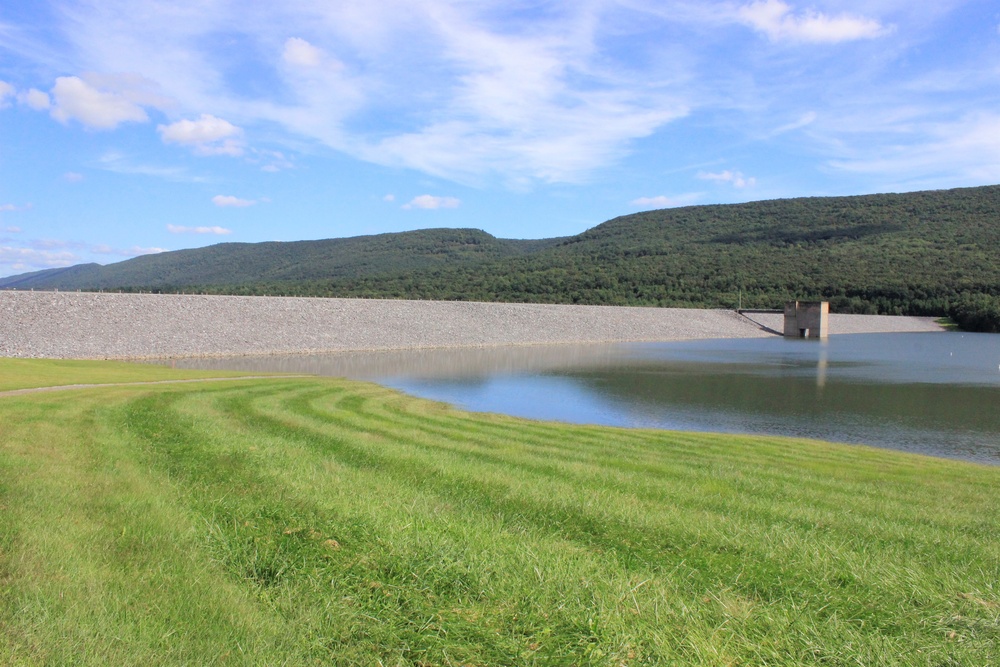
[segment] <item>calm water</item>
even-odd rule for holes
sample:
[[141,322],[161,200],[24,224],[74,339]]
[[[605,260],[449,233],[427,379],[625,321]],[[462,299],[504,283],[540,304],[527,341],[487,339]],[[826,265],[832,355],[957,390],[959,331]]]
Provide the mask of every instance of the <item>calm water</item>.
[[371,380],[417,395],[451,403],[466,409],[569,422],[719,432],[789,435],[871,445],[1000,465],[1000,335],[948,333],[838,335],[825,342],[776,338],[598,346],[557,346],[470,350],[450,350],[177,361],[189,367],[314,373]]

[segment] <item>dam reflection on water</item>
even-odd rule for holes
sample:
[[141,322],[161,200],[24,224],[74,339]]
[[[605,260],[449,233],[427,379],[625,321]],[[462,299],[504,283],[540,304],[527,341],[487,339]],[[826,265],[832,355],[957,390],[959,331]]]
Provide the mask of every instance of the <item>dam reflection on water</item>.
[[917,334],[864,334],[833,336],[827,341],[768,339],[694,341],[646,344],[533,346],[474,349],[425,350],[176,360],[175,365],[187,367],[318,374],[374,381],[419,396],[452,403],[464,409],[567,422],[716,432],[788,435],[870,445],[1000,465],[1000,335],[921,332]]

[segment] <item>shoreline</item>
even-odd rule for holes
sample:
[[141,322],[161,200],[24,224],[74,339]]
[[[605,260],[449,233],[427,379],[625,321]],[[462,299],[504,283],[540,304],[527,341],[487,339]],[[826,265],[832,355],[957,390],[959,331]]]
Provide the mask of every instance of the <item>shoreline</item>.
[[[734,311],[652,307],[288,297],[0,291],[0,356],[22,358],[133,360],[324,354],[383,351],[667,341],[724,338],[764,338],[775,336],[763,328],[780,329],[782,314],[755,314],[753,321]],[[831,314],[831,334],[943,331],[931,318]]]

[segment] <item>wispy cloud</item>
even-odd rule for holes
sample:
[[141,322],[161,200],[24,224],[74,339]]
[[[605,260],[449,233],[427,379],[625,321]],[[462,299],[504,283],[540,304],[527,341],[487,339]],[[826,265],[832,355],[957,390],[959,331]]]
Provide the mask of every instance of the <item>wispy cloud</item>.
[[145,164],[136,161],[132,157],[116,151],[108,151],[101,156],[94,166],[103,170],[121,174],[140,175],[152,177],[174,182],[206,183],[210,180],[203,176],[191,174],[186,168],[180,167]]
[[6,265],[10,271],[25,271],[48,268],[67,267],[79,262],[79,255],[69,251],[62,251],[42,250],[31,248],[4,246],[0,246],[0,266]]
[[50,96],[46,93],[36,89],[32,88],[27,91],[18,94],[18,101],[35,110],[40,111],[46,110],[51,108],[51,101]]
[[876,174],[895,183],[910,183],[923,188],[923,180],[933,176],[939,183],[943,179],[950,179],[957,184],[967,180],[989,183],[1000,182],[1000,115],[993,113],[968,114],[955,122],[911,121],[901,130],[901,134],[918,134],[933,137],[930,141],[911,143],[898,136],[893,144],[888,147],[880,143],[850,150],[851,155],[829,161],[833,169],[862,174]]
[[[447,2],[373,3],[348,9],[294,0],[288,4],[240,6],[182,0],[165,5],[110,0],[76,7],[62,26],[87,68],[116,73],[140,67],[144,78],[158,83],[183,111],[223,118],[235,126],[268,124],[372,162],[409,168],[464,181],[497,174],[511,183],[580,181],[594,170],[626,156],[632,142],[689,113],[685,97],[595,47],[603,31],[598,6],[562,7],[551,16],[541,12],[530,21],[506,21],[510,9],[503,3],[464,4]],[[64,77],[54,111],[60,119],[76,118],[95,130],[148,119],[148,108],[162,108],[163,100],[138,99],[134,87],[100,87],[84,77]],[[259,75],[273,80],[272,94],[247,95],[235,73],[245,71],[244,53],[228,50],[222,55],[214,36],[234,28],[251,40]],[[198,143],[199,151],[235,154],[240,150],[231,135],[217,143]],[[388,123],[373,127],[371,117],[385,118]]]
[[878,20],[849,14],[830,16],[814,10],[809,10],[796,14],[790,5],[780,0],[759,0],[739,8],[738,15],[742,21],[768,36],[771,40],[822,43],[835,43],[880,37],[890,32],[891,28],[882,25]]
[[[0,275],[5,275],[42,269],[66,267],[88,261],[93,261],[94,257],[109,256],[127,258],[167,251],[163,248],[157,247],[132,246],[125,248],[117,247],[106,244],[92,244],[81,241],[55,238],[13,239],[0,239]],[[22,230],[16,227],[7,227],[0,230],[9,233],[21,234]]]
[[696,202],[702,197],[701,193],[689,193],[676,196],[666,196],[640,197],[629,202],[631,206],[641,208],[670,208],[690,205]]
[[208,114],[203,114],[196,120],[181,120],[169,125],[159,125],[157,129],[164,143],[173,143],[191,147],[197,155],[218,155],[241,156],[244,152],[243,130],[227,121]]
[[233,230],[219,226],[180,226],[171,224],[167,224],[166,228],[170,233],[179,234],[205,234],[224,235],[231,234]]
[[751,187],[756,184],[756,178],[752,177],[746,177],[742,172],[738,171],[725,170],[717,173],[704,172],[698,173],[698,178],[704,180],[726,183],[730,183],[734,188],[742,188]]
[[256,200],[243,199],[229,195],[217,195],[212,198],[212,202],[219,207],[235,207],[239,208],[252,206],[256,204]]
[[292,37],[285,42],[283,53],[282,55],[284,62],[292,65],[306,67],[320,67],[327,58],[323,51],[302,38]]
[[[796,130],[794,149],[784,153],[841,171],[874,168],[877,156],[947,144],[935,123],[957,125],[962,117],[992,112],[995,68],[971,46],[953,59],[963,76],[931,76],[923,65],[945,48],[941,27],[963,9],[959,0],[924,3],[800,0],[669,1],[617,0],[578,3],[430,0],[335,4],[296,0],[279,3],[103,0],[57,4],[51,39],[32,38],[33,29],[0,27],[0,40],[10,52],[41,65],[34,69],[68,74],[19,91],[12,82],[0,84],[0,106],[18,104],[45,110],[64,123],[107,131],[140,122],[164,142],[203,155],[236,155],[270,173],[291,167],[296,151],[316,156],[328,148],[362,160],[477,185],[497,183],[524,190],[548,183],[586,183],[633,154],[642,160],[655,153],[664,169],[718,159],[729,145],[771,141],[774,148]],[[913,110],[936,122],[923,122],[897,147],[898,128],[881,138],[844,129],[843,118]],[[199,180],[181,169],[152,166],[154,158],[106,163],[102,168],[175,180]],[[991,173],[986,159],[966,153],[969,163],[947,162],[966,172]],[[994,23],[975,28],[981,44],[993,39]],[[754,177],[708,179],[748,188]],[[282,150],[269,155],[257,147],[267,143]]]
[[4,81],[0,80],[0,109],[10,105],[10,101],[8,100],[15,98],[16,94],[16,90],[14,86]]
[[251,148],[246,158],[247,162],[254,164],[259,164],[261,171],[272,173],[276,173],[286,169],[291,169],[296,166],[293,162],[284,152],[266,149]]
[[454,197],[446,197],[434,196],[425,194],[416,197],[406,204],[401,207],[405,209],[417,209],[432,210],[445,208],[450,209],[458,208],[460,205],[460,200]]
[[633,200],[629,203],[634,206],[642,207],[665,208],[676,205],[672,199],[666,196],[645,197],[641,197]]
[[68,240],[64,239],[46,238],[40,239],[32,239],[27,241],[26,245],[34,249],[41,250],[53,250],[57,249],[78,250],[86,250],[87,244],[81,241]]
[[815,122],[818,116],[816,112],[811,110],[804,113],[796,120],[790,123],[781,126],[771,131],[770,136],[773,137],[807,127]]
[[13,212],[27,210],[33,208],[33,204],[30,203],[22,205],[17,205],[8,203],[6,204],[0,204],[0,212]]
[[84,74],[82,78],[77,76],[58,77],[51,92],[53,101],[51,115],[63,124],[75,119],[90,129],[110,130],[125,122],[145,122],[149,120],[145,107],[165,108],[172,105],[171,101],[155,92],[156,84],[137,74]]
[[23,231],[21,227],[15,226],[7,226],[2,229],[6,233],[22,233]]
[[150,254],[156,254],[169,251],[167,249],[156,247],[146,247],[134,246],[127,248],[117,248],[107,245],[97,245],[90,248],[90,253],[101,255],[110,255],[126,257],[133,257]]

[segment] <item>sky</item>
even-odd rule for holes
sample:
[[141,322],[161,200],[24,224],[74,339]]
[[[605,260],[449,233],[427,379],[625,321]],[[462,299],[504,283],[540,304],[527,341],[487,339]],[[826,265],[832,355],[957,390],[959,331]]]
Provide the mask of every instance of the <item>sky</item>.
[[0,276],[90,262],[105,264],[148,253],[228,242],[285,241],[354,236],[437,227],[471,227],[506,239],[575,235],[610,218],[651,209],[796,197],[902,192],[1000,183],[1000,5],[994,0],[732,0],[281,0],[5,0],[0,6]]

